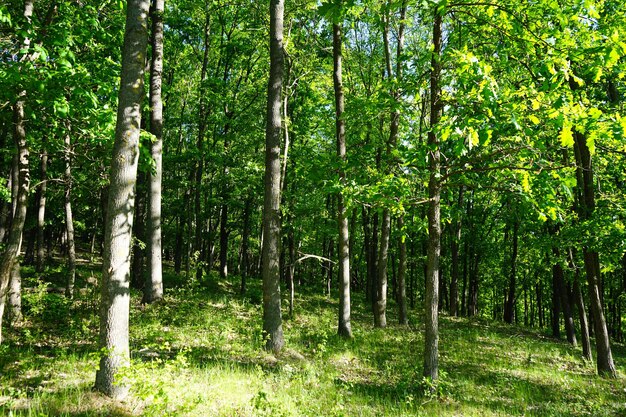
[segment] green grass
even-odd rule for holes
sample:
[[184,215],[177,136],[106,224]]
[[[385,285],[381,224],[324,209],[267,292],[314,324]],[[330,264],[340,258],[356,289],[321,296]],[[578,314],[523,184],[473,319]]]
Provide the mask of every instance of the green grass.
[[[623,374],[626,352],[622,346],[613,347],[620,378],[612,381],[594,376],[594,365],[583,362],[579,350],[534,331],[487,321],[441,317],[440,336],[442,380],[433,396],[421,376],[422,326],[414,311],[411,327],[391,324],[386,330],[372,329],[370,313],[360,296],[355,296],[353,307],[354,340],[347,341],[335,336],[337,302],[311,293],[296,297],[296,318],[284,322],[286,349],[278,358],[262,350],[260,287],[253,281],[247,298],[236,296],[236,282],[212,282],[211,288],[169,289],[162,304],[141,307],[138,294],[133,294],[131,338],[132,367],[120,377],[132,385],[132,397],[124,402],[115,402],[91,391],[97,362],[94,343],[97,337],[96,290],[86,290],[71,304],[61,296],[37,291],[25,295],[26,323],[9,333],[0,350],[0,414],[19,416],[123,416],[142,415],[243,416],[626,416],[626,393]],[[388,321],[393,324],[396,316],[390,305]]]

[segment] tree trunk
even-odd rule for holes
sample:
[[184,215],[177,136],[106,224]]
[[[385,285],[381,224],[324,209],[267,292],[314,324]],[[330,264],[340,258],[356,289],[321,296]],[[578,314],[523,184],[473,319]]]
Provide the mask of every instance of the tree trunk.
[[[458,306],[459,299],[458,294],[459,270],[459,251],[461,239],[462,224],[461,213],[459,216],[452,229],[452,235],[450,240],[451,262],[450,300],[450,307],[449,311],[451,316],[455,316],[459,315]],[[463,201],[464,189],[462,185],[459,189],[459,193],[457,203],[457,205],[460,214],[463,206]]]
[[429,194],[428,215],[428,243],[425,305],[424,304],[425,323],[424,376],[435,382],[438,378],[438,343],[439,339],[438,324],[438,295],[439,259],[441,244],[440,199],[441,188],[440,177],[440,158],[439,139],[436,134],[435,130],[441,118],[442,104],[440,100],[441,88],[439,84],[441,71],[442,23],[442,15],[436,10],[433,25],[433,48],[431,64],[430,85],[431,110],[430,121],[430,130],[428,134],[429,160],[429,167],[430,175],[428,187]]
[[46,194],[47,190],[47,164],[48,166],[47,141],[46,136],[42,136],[42,147],[40,172],[41,182],[39,189],[38,198],[37,229],[36,272],[42,272],[46,260],[44,235],[45,227]]
[[[350,272],[349,229],[348,220],[344,203],[343,193],[341,190],[337,195],[338,252],[339,264],[339,302],[338,325],[338,334],[343,337],[351,338],[352,334],[350,318]],[[337,155],[341,165],[345,164],[346,156],[346,138],[344,112],[344,96],[342,80],[342,30],[339,23],[333,23],[333,54],[334,68],[333,75],[335,98],[336,130]],[[345,173],[342,166],[339,171],[340,182],[345,185]]]
[[141,114],[141,104],[144,93],[145,54],[147,47],[147,19],[150,4],[149,0],[128,0],[121,72],[121,80],[114,147],[111,161],[109,194],[105,230],[103,268],[103,277],[101,282],[100,333],[98,348],[102,355],[96,376],[95,389],[115,399],[123,398],[127,395],[129,387],[115,379],[121,369],[128,366],[130,358],[129,352],[130,252],[139,148],[139,141]]
[[252,202],[252,198],[250,195],[246,200],[243,217],[242,249],[240,274],[241,278],[240,295],[244,295],[246,292],[246,280],[249,270],[249,247],[250,225],[250,219]]
[[19,260],[16,260],[13,265],[11,272],[10,282],[8,296],[9,311],[8,312],[9,322],[11,326],[15,326],[21,322],[23,318],[22,311],[21,292],[22,288],[21,281],[20,264]]
[[71,197],[73,179],[72,178],[71,165],[72,157],[71,159],[72,151],[69,123],[68,124],[68,131],[65,136],[65,170],[64,174],[65,180],[65,194],[64,198],[65,214],[65,221],[67,240],[67,255],[68,273],[66,285],[66,295],[71,299],[74,295],[74,290],[76,271],[76,254],[74,236],[74,230]]
[[508,293],[504,313],[504,321],[509,324],[512,324],[515,317],[516,285],[516,266],[518,250],[518,235],[519,223],[516,221],[513,226],[513,244],[510,267],[511,268]]
[[134,223],[134,238],[131,242],[132,246],[131,257],[132,264],[130,276],[131,280],[130,284],[132,288],[142,290],[145,283],[144,276],[145,240],[145,229],[146,209],[145,205],[146,201],[146,185],[147,179],[145,173],[140,171],[137,176],[136,187],[134,194],[135,198]]
[[574,294],[576,301],[579,317],[581,332],[581,339],[583,354],[584,359],[588,361],[592,361],[592,355],[590,338],[589,333],[589,326],[586,313],[583,296],[580,288],[580,284],[578,278],[578,271],[574,281]]
[[268,84],[265,166],[264,195],[262,264],[263,290],[263,332],[267,341],[265,346],[267,350],[277,353],[284,347],[284,341],[282,323],[280,289],[280,236],[281,232],[280,205],[280,177],[281,107],[281,97],[283,77],[283,28],[284,0],[270,0],[270,74]]
[[374,326],[378,328],[385,328],[386,324],[387,284],[387,266],[389,242],[390,236],[391,218],[389,209],[385,208],[382,215],[381,233],[377,265],[376,299],[374,311]]
[[[607,327],[603,310],[600,286],[599,256],[597,252],[591,250],[585,245],[583,249],[583,254],[589,294],[593,319],[597,356],[597,369],[599,374],[612,378],[616,378],[616,371],[612,356]],[[586,138],[581,132],[574,131],[577,170],[583,172],[576,176],[579,182],[582,176],[582,183],[577,184],[582,193],[582,198],[579,204],[581,209],[582,219],[586,220],[590,219],[595,208],[593,169],[592,161]]]
[[[206,131],[207,109],[205,94],[205,86],[207,77],[209,53],[210,49],[210,19],[211,15],[207,10],[204,28],[204,44],[203,59],[200,82],[200,103],[198,125],[198,130],[197,147],[199,155],[195,172],[195,187],[194,204],[195,226],[195,238],[192,252],[198,253],[198,261],[202,260],[200,256],[202,252],[202,215],[201,210],[202,182],[204,167],[204,140]],[[196,280],[201,281],[203,270],[199,263],[196,267]],[[213,265],[209,265],[209,270],[212,266]]]
[[407,303],[406,282],[407,258],[406,235],[404,229],[404,216],[400,216],[398,219],[398,227],[400,230],[401,235],[400,239],[399,258],[399,265],[397,279],[398,295],[399,324],[408,325]]
[[228,232],[228,204],[223,204],[220,211],[220,251],[219,255],[220,263],[220,277],[224,279],[228,278]]
[[154,136],[154,140],[151,145],[151,155],[155,163],[154,170],[149,173],[148,202],[148,218],[146,235],[147,243],[148,269],[144,286],[143,302],[150,303],[160,300],[163,296],[162,261],[161,203],[162,181],[163,123],[162,82],[163,60],[164,34],[163,24],[164,0],[153,0],[151,13],[152,25],[152,49],[150,83],[150,131]]

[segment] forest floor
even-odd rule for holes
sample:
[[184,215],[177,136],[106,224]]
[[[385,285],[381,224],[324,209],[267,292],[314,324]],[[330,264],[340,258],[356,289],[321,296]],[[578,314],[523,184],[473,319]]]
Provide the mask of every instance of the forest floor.
[[[97,289],[88,284],[72,302],[49,290],[28,269],[24,274],[24,324],[5,333],[7,338],[0,347],[0,414],[15,416],[133,416],[137,415],[250,416],[626,416],[626,387],[625,381],[626,349],[620,345],[613,346],[619,378],[611,381],[595,376],[593,365],[583,362],[580,350],[537,331],[476,319],[440,316],[441,381],[434,393],[421,377],[423,340],[421,318],[412,310],[410,327],[396,326],[394,305],[389,305],[388,329],[372,329],[371,316],[362,296],[354,295],[352,322],[355,339],[347,341],[336,337],[336,300],[310,293],[297,296],[294,318],[284,317],[285,351],[278,357],[262,351],[260,285],[252,281],[247,297],[237,296],[238,280],[174,287],[173,282],[181,284],[182,278],[171,274],[165,277],[170,286],[162,303],[142,307],[139,294],[133,294],[131,317],[132,367],[120,377],[132,386],[131,398],[117,403],[91,391],[97,364]],[[81,266],[81,282],[90,276],[99,277],[98,267]],[[63,268],[47,270],[53,286],[62,282]]]

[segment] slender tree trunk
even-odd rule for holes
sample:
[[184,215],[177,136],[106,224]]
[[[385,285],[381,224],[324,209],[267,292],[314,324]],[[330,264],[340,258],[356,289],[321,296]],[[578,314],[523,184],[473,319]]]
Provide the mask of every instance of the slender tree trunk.
[[223,204],[220,211],[220,251],[219,255],[220,261],[220,274],[221,278],[226,279],[228,276],[228,209],[228,204]]
[[74,295],[74,290],[76,271],[76,254],[74,236],[74,229],[72,209],[71,198],[72,188],[73,182],[71,168],[72,157],[71,134],[68,122],[68,131],[65,136],[65,170],[64,174],[65,180],[65,221],[67,240],[67,255],[68,273],[66,287],[66,295],[71,299]]
[[144,93],[144,85],[145,55],[147,47],[147,23],[150,4],[149,0],[128,0],[122,58],[121,79],[115,138],[110,174],[110,183],[104,244],[103,275],[101,282],[100,331],[99,348],[102,355],[96,376],[95,389],[115,399],[125,398],[130,388],[115,378],[119,371],[129,365],[129,323],[130,295],[129,291],[130,277],[130,253],[139,148],[138,149],[141,120],[141,104]]
[[[337,196],[338,245],[339,265],[339,302],[338,325],[338,334],[343,337],[351,338],[352,334],[350,318],[350,275],[349,228],[344,201],[343,194],[340,190]],[[335,97],[336,129],[337,156],[341,164],[345,164],[346,154],[346,138],[344,112],[344,96],[342,80],[342,30],[339,23],[334,23],[333,28],[333,46],[334,68],[333,74]],[[342,166],[339,172],[341,184],[345,183],[345,173]]]
[[241,276],[241,280],[240,293],[243,296],[246,292],[246,281],[249,270],[249,247],[250,225],[250,219],[252,203],[252,198],[250,195],[246,200],[243,217],[242,249],[241,264],[240,272]]
[[429,166],[430,176],[428,188],[429,194],[428,217],[428,226],[429,234],[428,243],[426,292],[424,309],[425,319],[425,328],[424,371],[423,375],[433,381],[438,380],[438,344],[439,340],[438,321],[438,295],[439,259],[441,244],[440,199],[441,188],[440,177],[440,160],[439,139],[434,131],[441,118],[442,104],[440,100],[441,88],[439,83],[441,71],[442,17],[436,10],[433,25],[433,48],[431,65],[430,84],[431,109],[430,124],[430,130],[428,134],[429,160]]
[[398,219],[398,227],[401,231],[399,254],[399,265],[397,278],[398,294],[399,324],[404,325],[408,325],[407,303],[406,282],[407,260],[407,256],[406,237],[404,229],[404,216],[400,216]]
[[164,0],[153,0],[151,13],[152,27],[152,49],[150,83],[150,131],[154,136],[154,140],[151,145],[151,155],[154,161],[154,170],[149,173],[148,202],[148,218],[146,235],[148,248],[147,253],[149,266],[144,287],[143,301],[148,304],[163,298],[162,257],[161,204],[162,179],[163,127],[162,81],[163,61],[164,31],[163,24]]
[[43,271],[46,258],[45,249],[45,242],[44,238],[45,224],[46,199],[47,185],[47,167],[48,163],[47,142],[45,134],[42,138],[42,147],[40,171],[41,183],[39,188],[38,199],[37,228],[36,272],[41,272]]
[[[199,154],[195,174],[195,188],[194,203],[195,225],[195,238],[192,252],[198,253],[198,261],[201,261],[200,255],[202,252],[202,209],[201,205],[202,189],[202,181],[204,169],[204,142],[206,131],[207,109],[205,94],[205,86],[207,77],[209,53],[210,49],[210,19],[211,15],[207,10],[205,24],[203,61],[201,70],[200,89],[200,104],[198,124],[198,130],[197,147]],[[198,264],[196,267],[196,280],[201,281],[203,270]],[[209,270],[212,266],[213,265],[209,265]]]
[[518,235],[519,223],[516,221],[513,226],[513,244],[510,267],[511,268],[508,293],[504,313],[504,321],[509,324],[512,324],[515,317],[516,283],[516,269],[518,249]]
[[388,253],[390,234],[391,218],[389,209],[384,208],[382,216],[381,232],[377,264],[376,301],[374,305],[374,326],[378,328],[386,328],[386,323],[387,285],[388,287],[387,276],[387,267]]
[[[462,223],[459,213],[459,219],[454,224],[450,241],[451,261],[450,301],[450,315],[455,316],[459,315],[458,306],[458,300],[459,264],[459,251],[461,239]],[[457,202],[457,206],[460,214],[463,206],[463,201],[464,189],[462,185],[459,189],[459,193]]]
[[583,296],[580,287],[578,276],[575,277],[574,284],[574,293],[576,301],[578,311],[581,330],[581,339],[583,354],[584,359],[588,361],[592,361],[592,355],[590,338],[589,333],[589,326],[586,313]]
[[147,179],[145,173],[140,171],[137,176],[136,187],[134,194],[135,198],[134,223],[132,246],[131,257],[132,263],[130,276],[131,280],[130,284],[132,288],[142,290],[145,283],[144,278],[144,260],[146,251],[145,248],[145,227],[146,209],[145,205],[146,201],[146,186]]
[[563,268],[560,263],[560,252],[557,247],[553,247],[552,251],[554,255],[553,271],[553,275],[555,282],[555,289],[558,295],[563,315],[567,341],[575,347],[577,346],[577,342],[576,338],[573,318],[569,301],[568,289],[564,279],[564,273]]
[[281,97],[283,78],[283,28],[284,0],[270,0],[270,73],[268,87],[265,168],[263,230],[262,266],[263,288],[263,331],[266,338],[266,349],[278,353],[284,347],[284,339],[282,325],[280,290],[280,236],[281,232],[280,213],[280,175],[281,109]]

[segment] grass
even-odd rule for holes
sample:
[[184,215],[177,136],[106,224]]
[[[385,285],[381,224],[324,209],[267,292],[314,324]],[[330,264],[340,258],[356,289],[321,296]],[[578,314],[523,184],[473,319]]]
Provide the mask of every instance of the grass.
[[[73,303],[39,288],[31,277],[33,288],[24,298],[27,322],[10,332],[0,351],[0,414],[18,416],[124,416],[145,415],[238,416],[626,416],[626,393],[623,375],[626,352],[622,346],[613,347],[620,377],[615,381],[595,377],[593,365],[583,362],[579,350],[536,331],[475,319],[459,319],[441,315],[440,338],[442,378],[433,395],[421,375],[422,330],[419,318],[414,313],[411,327],[391,325],[386,329],[372,329],[371,316],[362,299],[356,294],[353,304],[354,341],[336,337],[336,301],[313,293],[297,296],[295,318],[283,321],[287,348],[278,357],[262,351],[260,289],[254,281],[246,298],[236,295],[237,283],[212,281],[212,286],[168,289],[163,303],[141,307],[139,293],[132,297],[131,330],[132,367],[119,376],[132,386],[132,397],[123,403],[113,401],[91,391],[96,368],[97,302],[95,287],[82,292]],[[396,316],[391,305],[388,322],[393,323]],[[179,277],[169,276],[170,283]]]

